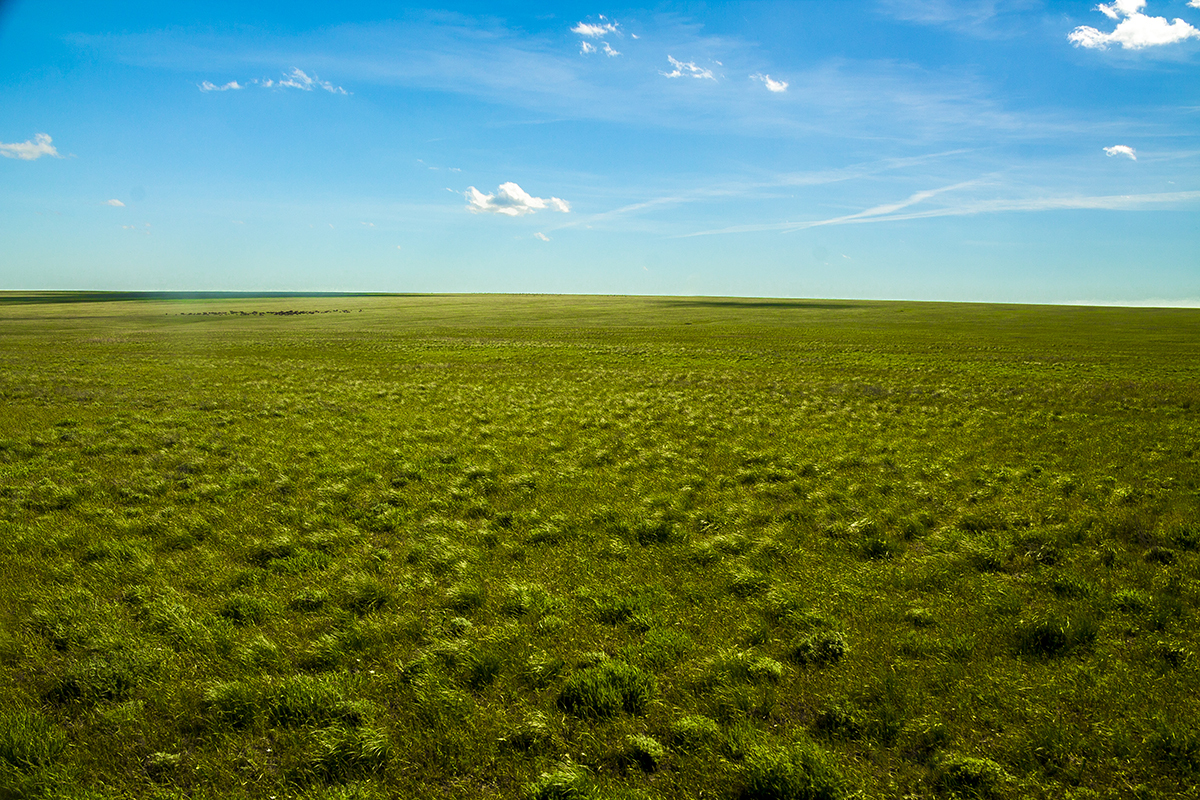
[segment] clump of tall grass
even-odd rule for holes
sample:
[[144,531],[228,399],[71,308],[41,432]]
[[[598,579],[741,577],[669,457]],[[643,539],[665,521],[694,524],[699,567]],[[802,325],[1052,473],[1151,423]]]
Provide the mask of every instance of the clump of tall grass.
[[664,764],[665,750],[662,745],[652,737],[642,734],[626,736],[624,749],[621,755],[621,761],[635,765],[643,771],[648,773],[655,772]]
[[702,715],[688,715],[672,722],[671,727],[671,744],[684,752],[689,752],[702,748],[718,746],[723,737],[720,725],[714,720]]
[[[37,712],[21,710],[20,711],[0,713],[0,763],[24,774],[55,765],[66,748],[68,741],[66,733],[57,725]],[[4,777],[0,772],[0,780]]]
[[513,583],[506,588],[500,603],[500,611],[506,615],[514,617],[519,617],[529,614],[541,614],[546,613],[556,606],[553,598],[541,584],[533,584]]
[[353,573],[342,577],[339,587],[343,607],[359,615],[363,615],[382,608],[390,602],[393,596],[393,590],[371,574],[363,573]]
[[261,598],[241,593],[233,593],[222,604],[218,614],[237,625],[259,624],[266,619],[270,611],[270,605]]
[[526,793],[530,800],[586,800],[593,795],[591,782],[586,772],[579,766],[568,763],[558,765],[552,772],[543,772],[537,780],[526,786]]
[[751,651],[731,650],[720,654],[709,662],[708,669],[711,681],[717,683],[735,682],[750,683],[778,683],[785,675],[787,671],[783,664],[772,658]]
[[848,647],[845,635],[836,631],[822,630],[813,633],[801,639],[789,650],[789,657],[801,665],[824,666],[834,664],[841,660],[847,651]]
[[847,796],[846,781],[834,765],[831,758],[814,743],[807,741],[781,745],[762,743],[752,746],[746,754],[742,770],[740,800],[840,800]]
[[447,590],[446,597],[446,605],[451,609],[463,613],[478,610],[486,604],[486,592],[482,584],[475,581],[468,580],[456,583]]
[[207,717],[213,725],[219,728],[226,727],[236,729],[245,728],[251,725],[258,715],[260,697],[256,686],[244,681],[215,682],[206,688],[203,698]]
[[327,781],[344,781],[381,771],[386,766],[391,754],[392,746],[387,730],[371,726],[353,726],[340,723],[315,730],[310,735],[310,742],[301,770]]
[[530,713],[510,730],[508,734],[500,739],[499,744],[503,747],[517,750],[524,753],[536,753],[545,751],[553,744],[555,737],[549,718],[545,713],[535,711]]
[[591,718],[604,718],[614,716],[622,711],[637,715],[646,711],[655,693],[655,681],[653,676],[627,663],[616,660],[607,660],[595,665],[578,670],[567,679],[560,692],[557,703],[562,710],[575,716]]
[[947,754],[937,761],[934,768],[935,786],[956,796],[983,800],[1004,795],[1014,780],[998,763],[990,759],[953,754]]
[[1016,640],[1018,651],[1025,656],[1047,658],[1063,655],[1078,649],[1089,647],[1094,643],[1098,633],[1098,625],[1093,616],[1081,615],[1072,619],[1057,614],[1039,614],[1021,620],[1018,624],[1016,632]]

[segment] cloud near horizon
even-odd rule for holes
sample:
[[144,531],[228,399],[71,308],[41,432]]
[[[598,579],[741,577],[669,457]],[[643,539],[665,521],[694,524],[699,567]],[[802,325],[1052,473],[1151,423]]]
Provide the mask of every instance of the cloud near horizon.
[[52,138],[47,134],[38,132],[33,140],[28,140],[22,143],[6,143],[0,142],[0,154],[6,157],[29,161],[37,159],[44,155],[58,158],[62,158],[52,143]]
[[1103,150],[1107,156],[1112,157],[1119,155],[1127,157],[1132,160],[1136,161],[1136,151],[1132,147],[1125,145],[1115,145],[1111,147],[1104,147]]
[[[1095,9],[1111,19],[1120,21],[1112,33],[1105,33],[1091,26],[1079,26],[1066,37],[1077,47],[1102,50],[1113,44],[1119,44],[1122,48],[1134,50],[1180,42],[1190,38],[1200,38],[1200,30],[1178,17],[1171,23],[1164,17],[1145,16],[1141,11],[1146,5],[1146,0],[1115,0],[1110,4],[1098,4]],[[1200,7],[1200,3],[1193,1],[1188,6]]]
[[484,194],[472,185],[464,194],[468,202],[467,209],[473,213],[493,213],[514,217],[532,213],[549,208],[567,214],[570,210],[569,202],[556,197],[542,198],[531,196],[514,182],[507,182],[500,185],[495,194]]

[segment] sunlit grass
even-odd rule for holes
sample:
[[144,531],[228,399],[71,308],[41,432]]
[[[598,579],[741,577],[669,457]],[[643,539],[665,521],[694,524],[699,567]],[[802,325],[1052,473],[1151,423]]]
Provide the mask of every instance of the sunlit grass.
[[[645,298],[391,297],[6,304],[0,299],[0,796],[681,798],[1180,796],[1200,781],[1197,606],[1200,602],[1200,313],[1183,311]],[[193,314],[338,309],[349,314]]]

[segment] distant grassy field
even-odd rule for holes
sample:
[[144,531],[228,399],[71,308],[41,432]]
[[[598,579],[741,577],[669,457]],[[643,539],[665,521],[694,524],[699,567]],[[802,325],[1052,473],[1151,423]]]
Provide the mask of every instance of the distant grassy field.
[[508,296],[158,297],[0,294],[0,797],[517,798],[565,800],[592,798],[1156,798],[1200,796],[1200,311],[783,300]]

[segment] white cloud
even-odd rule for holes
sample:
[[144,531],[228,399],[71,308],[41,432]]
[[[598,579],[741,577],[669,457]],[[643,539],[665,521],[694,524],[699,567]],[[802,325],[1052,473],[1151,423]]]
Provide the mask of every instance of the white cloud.
[[1124,156],[1136,161],[1136,151],[1132,147],[1125,145],[1116,145],[1111,147],[1104,147],[1103,149],[1107,156],[1111,157],[1119,155]]
[[109,206],[116,207],[124,207],[125,205],[121,200],[113,198],[103,202],[104,204]]
[[467,208],[473,213],[495,213],[513,217],[531,213],[548,208],[565,213],[571,210],[568,202],[556,197],[542,198],[531,196],[514,182],[507,182],[500,185],[495,194],[484,194],[472,185],[464,194],[468,202]]
[[701,79],[705,79],[716,80],[711,70],[698,67],[694,62],[681,62],[668,55],[668,60],[674,68],[672,72],[659,72],[664,76],[670,78],[676,78],[685,76]]
[[612,48],[607,42],[602,42],[604,54],[609,57],[613,57],[621,55],[621,53]]
[[540,240],[545,242],[549,242],[550,238],[545,235],[546,234],[539,232],[534,233],[534,237]]
[[22,143],[14,143],[8,144],[0,142],[0,155],[10,158],[25,160],[35,160],[44,155],[55,157],[61,157],[52,143],[52,138],[44,133],[37,133],[33,141],[28,140]]
[[1179,18],[1170,23],[1165,17],[1151,17],[1140,13],[1147,0],[1115,0],[1110,4],[1099,4],[1096,9],[1111,19],[1121,20],[1111,33],[1106,33],[1090,26],[1078,26],[1067,37],[1074,45],[1092,49],[1105,49],[1112,44],[1118,44],[1125,49],[1138,49],[1175,43],[1191,38],[1200,38],[1200,30]]
[[[610,21],[606,21],[598,24],[581,22],[569,30],[578,35],[593,38],[598,38],[610,33],[618,33],[619,24]],[[605,21],[605,17],[601,16],[600,19]]]
[[239,90],[245,87],[236,81],[231,81],[223,85],[218,86],[209,81],[205,80],[198,86],[202,92],[237,90]]
[[1190,7],[1196,8],[1200,8],[1200,0],[1189,0],[1188,5]]
[[277,82],[276,86],[296,88],[306,91],[311,91],[315,86],[336,94],[347,94],[346,90],[339,86],[335,87],[331,82],[320,80],[315,74],[311,77],[298,68],[293,67],[290,73],[286,73],[286,79]]
[[1141,9],[1146,6],[1146,0],[1115,0],[1111,5],[1099,4],[1096,9],[1112,19],[1117,19],[1121,16],[1129,16],[1140,13]]
[[755,74],[750,78],[762,81],[768,90],[774,93],[781,93],[786,91],[789,84],[786,82],[773,80],[769,75],[761,74]]
[[596,51],[596,47],[590,43],[586,41],[580,41],[580,53],[585,55]]
[[224,91],[245,89],[247,85],[256,85],[263,88],[295,88],[304,91],[311,91],[316,87],[332,93],[345,95],[349,94],[343,87],[334,85],[328,81],[320,80],[315,74],[311,76],[300,69],[293,67],[290,72],[284,73],[283,80],[275,80],[267,78],[250,80],[246,83],[240,83],[235,80],[222,85],[218,85],[206,80],[197,85],[202,92]]

